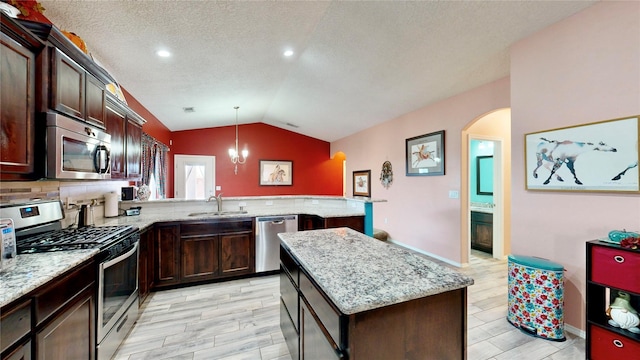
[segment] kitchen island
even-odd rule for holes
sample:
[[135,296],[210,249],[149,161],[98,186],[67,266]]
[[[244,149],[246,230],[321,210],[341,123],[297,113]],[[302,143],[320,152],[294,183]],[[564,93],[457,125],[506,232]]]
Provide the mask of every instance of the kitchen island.
[[347,228],[340,228],[281,234],[281,327],[293,358],[324,359],[466,359],[466,287],[473,284],[473,279],[431,261],[419,253],[377,240]]

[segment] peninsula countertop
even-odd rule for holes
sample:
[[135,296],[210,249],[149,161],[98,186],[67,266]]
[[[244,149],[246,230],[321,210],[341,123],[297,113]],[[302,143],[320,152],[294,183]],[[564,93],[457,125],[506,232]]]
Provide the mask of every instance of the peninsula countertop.
[[462,288],[474,284],[473,279],[454,270],[437,264],[417,252],[383,242],[347,228],[338,228],[279,234],[280,239],[342,313],[348,315]]

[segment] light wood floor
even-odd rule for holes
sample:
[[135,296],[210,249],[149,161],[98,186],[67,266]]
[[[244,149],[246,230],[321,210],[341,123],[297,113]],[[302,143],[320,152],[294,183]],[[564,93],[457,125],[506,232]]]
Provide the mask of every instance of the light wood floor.
[[[155,359],[277,360],[291,360],[279,326],[279,280],[277,276],[269,276],[151,293],[141,308],[141,316],[115,356],[116,360]],[[491,360],[549,360],[584,359],[584,340],[568,333],[566,342],[554,342],[525,335],[508,323],[506,319],[507,295],[507,278],[506,261],[496,260],[480,252],[473,251],[470,266],[459,270],[474,278],[475,282],[468,290],[468,360]]]

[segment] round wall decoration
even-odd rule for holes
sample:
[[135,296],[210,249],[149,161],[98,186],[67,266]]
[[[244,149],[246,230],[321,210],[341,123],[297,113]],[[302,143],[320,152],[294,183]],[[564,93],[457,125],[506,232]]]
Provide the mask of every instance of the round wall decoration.
[[386,188],[388,189],[391,185],[393,181],[393,175],[392,166],[390,162],[391,161],[385,161],[382,166],[382,169],[380,177],[381,184]]

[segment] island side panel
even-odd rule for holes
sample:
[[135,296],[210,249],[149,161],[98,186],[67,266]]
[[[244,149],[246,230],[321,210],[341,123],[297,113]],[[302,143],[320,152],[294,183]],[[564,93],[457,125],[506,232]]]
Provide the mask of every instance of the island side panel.
[[349,359],[466,359],[466,326],[467,292],[465,288],[455,290],[351,315],[349,321]]

